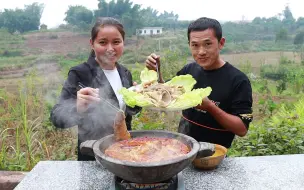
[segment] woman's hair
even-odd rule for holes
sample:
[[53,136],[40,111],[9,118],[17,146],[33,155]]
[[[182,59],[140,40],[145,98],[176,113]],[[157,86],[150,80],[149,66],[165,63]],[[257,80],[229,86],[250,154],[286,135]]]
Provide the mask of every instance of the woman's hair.
[[[97,18],[95,23],[93,27],[92,26],[91,34],[91,38],[92,42],[94,42],[97,36],[100,29],[101,28],[105,26],[112,26],[116,27],[118,31],[119,31],[122,36],[123,40],[124,40],[125,36],[125,32],[123,26],[120,22],[120,21],[114,18],[110,17],[100,17],[98,18]],[[95,57],[95,53],[93,49],[90,54],[90,57]]]

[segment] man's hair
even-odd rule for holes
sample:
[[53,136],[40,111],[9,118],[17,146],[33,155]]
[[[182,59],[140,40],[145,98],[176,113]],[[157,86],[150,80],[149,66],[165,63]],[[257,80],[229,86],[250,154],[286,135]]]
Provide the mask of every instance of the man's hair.
[[222,37],[222,29],[221,25],[217,20],[210,18],[204,17],[202,17],[198,19],[189,24],[188,29],[187,36],[188,34],[188,42],[190,42],[190,33],[193,31],[203,31],[209,29],[213,29],[213,30],[219,42]]

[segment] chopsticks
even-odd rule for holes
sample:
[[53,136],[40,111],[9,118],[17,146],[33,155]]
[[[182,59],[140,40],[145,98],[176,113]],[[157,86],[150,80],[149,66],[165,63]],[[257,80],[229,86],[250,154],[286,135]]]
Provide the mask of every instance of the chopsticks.
[[[99,96],[100,100],[101,99],[108,105],[116,111],[118,112],[121,111],[124,113],[124,111],[116,107],[109,102],[105,99],[103,97]],[[82,82],[78,82],[78,85],[81,89],[87,87],[81,83]]]

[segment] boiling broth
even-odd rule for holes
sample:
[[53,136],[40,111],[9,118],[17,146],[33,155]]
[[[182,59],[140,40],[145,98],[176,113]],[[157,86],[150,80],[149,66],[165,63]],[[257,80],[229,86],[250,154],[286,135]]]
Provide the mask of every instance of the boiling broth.
[[190,152],[190,148],[179,140],[175,139],[159,137],[137,137],[139,138],[134,138],[117,142],[108,147],[105,151],[105,154],[110,157],[125,161],[138,162],[156,162],[173,159],[185,155]]

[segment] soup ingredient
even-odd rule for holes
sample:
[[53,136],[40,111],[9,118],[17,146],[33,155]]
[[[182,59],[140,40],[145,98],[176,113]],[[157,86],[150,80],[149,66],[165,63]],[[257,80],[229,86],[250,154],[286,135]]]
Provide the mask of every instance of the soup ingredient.
[[156,162],[168,160],[180,157],[190,152],[190,148],[179,140],[175,139],[160,137],[139,137],[130,139],[117,142],[108,147],[105,151],[106,155],[123,161],[138,162]]
[[223,151],[222,151],[218,149],[216,149],[215,153],[210,157],[216,157],[224,155]]
[[157,72],[149,70],[148,71],[146,67],[141,73],[141,84],[137,86],[134,91],[124,88],[120,89],[119,93],[123,95],[123,99],[126,104],[131,107],[137,106],[144,107],[152,107],[161,108],[169,110],[182,110],[197,106],[202,103],[203,98],[209,96],[212,90],[210,87],[196,89],[192,90],[197,81],[189,74],[177,76],[173,78],[169,81],[163,84],[161,83],[157,83]]
[[176,100],[176,98],[177,98],[185,92],[183,86],[171,86],[164,84],[158,83],[153,85],[152,85],[142,89],[143,90],[138,91],[138,93],[140,93],[144,95],[149,101],[157,107],[167,107],[171,102]]
[[131,137],[130,133],[128,132],[125,120],[125,115],[123,111],[121,110],[117,112],[114,122],[114,136],[116,140],[117,141],[130,139]]

